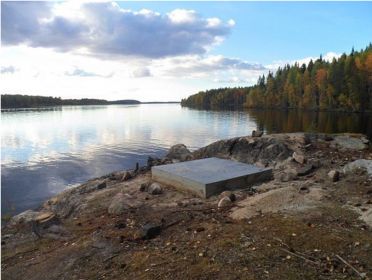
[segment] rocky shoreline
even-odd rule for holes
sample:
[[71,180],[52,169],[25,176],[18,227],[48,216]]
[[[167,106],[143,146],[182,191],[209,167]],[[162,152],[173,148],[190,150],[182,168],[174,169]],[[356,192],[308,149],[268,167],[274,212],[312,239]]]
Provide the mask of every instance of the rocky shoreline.
[[[263,135],[257,131],[251,136],[221,140],[191,153],[183,143],[173,146],[165,158],[149,158],[147,165],[142,167],[137,165],[133,170],[119,171],[89,181],[75,188],[67,190],[45,202],[38,211],[28,210],[12,218],[8,225],[2,229],[2,276],[6,279],[201,279],[355,279],[372,277],[372,154],[367,137],[357,134],[316,134],[298,133]],[[203,158],[218,157],[273,168],[274,180],[238,191],[225,192],[218,196],[205,199],[151,181],[151,166]]]

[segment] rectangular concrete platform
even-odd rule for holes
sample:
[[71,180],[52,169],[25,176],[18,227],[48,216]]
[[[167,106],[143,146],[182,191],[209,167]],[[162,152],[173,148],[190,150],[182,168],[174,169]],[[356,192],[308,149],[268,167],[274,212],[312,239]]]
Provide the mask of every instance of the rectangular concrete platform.
[[201,197],[206,198],[220,193],[226,190],[234,190],[244,188],[262,181],[270,180],[272,177],[272,170],[269,168],[260,168],[256,166],[242,163],[230,160],[215,158],[208,158],[204,159],[196,160],[165,165],[156,166],[152,167],[152,180],[181,189],[192,191]]

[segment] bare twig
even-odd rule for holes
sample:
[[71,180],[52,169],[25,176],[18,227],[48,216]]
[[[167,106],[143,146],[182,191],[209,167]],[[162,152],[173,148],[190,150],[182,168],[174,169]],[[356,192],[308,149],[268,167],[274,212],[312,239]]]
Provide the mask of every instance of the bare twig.
[[7,261],[20,255],[26,254],[29,253],[39,250],[38,248],[35,248],[25,251],[15,253],[15,254],[4,259],[2,259],[2,261],[3,263]]
[[363,279],[367,277],[366,276],[364,273],[360,273],[355,267],[350,264],[340,256],[338,254],[334,255],[345,264],[351,268],[357,275]]
[[115,254],[111,256],[106,258],[106,259],[103,260],[103,262],[106,262],[118,256],[120,254]]
[[288,245],[284,242],[283,241],[282,239],[275,237],[273,239],[279,242],[283,245],[289,249],[290,249],[290,246]]
[[191,211],[199,212],[211,210],[218,210],[214,207],[209,207],[211,208],[204,208],[188,209],[181,209],[173,211],[172,212],[172,213],[181,212],[193,212]]
[[307,258],[306,258],[303,256],[294,252],[292,252],[288,250],[283,248],[278,248],[281,250],[287,253],[302,259],[310,263],[317,265],[319,265],[319,263],[317,262],[315,262]]

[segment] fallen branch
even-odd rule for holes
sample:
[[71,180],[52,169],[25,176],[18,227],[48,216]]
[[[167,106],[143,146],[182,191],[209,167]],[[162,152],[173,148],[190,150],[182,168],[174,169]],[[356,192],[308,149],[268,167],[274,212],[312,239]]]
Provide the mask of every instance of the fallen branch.
[[334,255],[345,264],[351,268],[357,275],[363,279],[366,278],[366,274],[364,273],[360,273],[355,267],[350,264],[340,256],[338,254]]

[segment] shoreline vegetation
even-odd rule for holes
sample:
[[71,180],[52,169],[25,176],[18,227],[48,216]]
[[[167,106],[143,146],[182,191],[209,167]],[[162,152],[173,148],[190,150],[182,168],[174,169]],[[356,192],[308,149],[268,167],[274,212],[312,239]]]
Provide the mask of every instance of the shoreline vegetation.
[[143,102],[136,100],[131,99],[119,100],[110,101],[102,99],[92,99],[88,98],[80,99],[63,99],[59,97],[52,97],[28,95],[22,95],[18,94],[14,95],[8,94],[1,94],[1,107],[2,111],[5,111],[15,109],[25,109],[53,107],[64,106],[68,106],[99,105],[127,105],[150,104],[160,104],[181,103],[176,101],[161,102],[157,101],[149,102]]
[[199,109],[270,109],[297,109],[315,111],[372,112],[372,43],[363,50],[357,51],[352,50],[350,54],[342,54],[338,59],[334,58],[330,63],[321,57],[315,61],[311,60],[307,65],[296,63],[292,66],[288,65],[281,67],[274,73],[270,72],[267,76],[259,77],[257,84],[253,86],[245,87],[225,88],[213,89],[197,93],[181,101],[181,106]]

